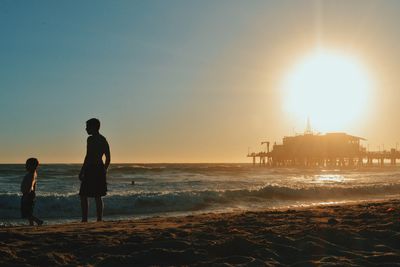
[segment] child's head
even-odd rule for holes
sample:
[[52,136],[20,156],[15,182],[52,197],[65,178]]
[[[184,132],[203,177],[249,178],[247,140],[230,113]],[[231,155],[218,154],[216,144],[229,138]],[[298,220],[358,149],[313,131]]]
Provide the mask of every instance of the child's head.
[[27,171],[32,172],[34,172],[37,168],[39,164],[39,163],[38,159],[34,158],[29,158],[28,160],[27,158],[26,164],[25,166]]
[[94,134],[99,132],[100,126],[100,121],[98,119],[94,118],[87,120],[86,123],[86,130],[89,135]]

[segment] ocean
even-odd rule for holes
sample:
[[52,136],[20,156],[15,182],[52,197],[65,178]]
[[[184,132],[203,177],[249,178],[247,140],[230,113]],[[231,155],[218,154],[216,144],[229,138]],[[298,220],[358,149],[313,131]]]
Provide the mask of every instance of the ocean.
[[[154,216],[170,216],[185,215],[209,212],[220,212],[284,208],[340,203],[400,198],[400,168],[383,169],[335,170],[292,169],[286,168],[273,169],[247,164],[112,164],[109,169],[107,178],[108,186],[108,193],[105,199],[104,220],[133,219]],[[80,183],[78,176],[81,164],[42,164],[38,170],[37,195],[34,214],[49,224],[80,221],[80,200],[78,194]],[[1,164],[0,169],[0,226],[27,224],[27,222],[20,218],[20,184],[25,173],[24,165],[12,164]],[[95,203],[91,199],[89,205],[91,220],[95,220]]]

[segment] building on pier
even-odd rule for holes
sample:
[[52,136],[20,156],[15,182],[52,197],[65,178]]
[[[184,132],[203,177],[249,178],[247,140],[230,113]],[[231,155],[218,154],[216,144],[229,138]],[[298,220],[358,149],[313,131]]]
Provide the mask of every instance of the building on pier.
[[261,142],[268,144],[268,150],[263,152],[255,153],[250,153],[246,156],[253,158],[253,163],[255,165],[258,157],[261,165],[274,166],[287,166],[310,167],[341,167],[352,166],[373,165],[374,160],[378,160],[379,165],[383,166],[385,160],[390,160],[391,165],[396,165],[396,159],[400,158],[400,153],[396,150],[374,152],[368,151],[360,142],[367,140],[361,137],[355,136],[340,132],[323,134],[315,134],[310,131],[306,131],[303,135],[288,136],[284,137],[281,144],[274,144],[271,151],[269,151],[269,142]]
[[365,148],[359,142],[366,139],[360,137],[349,135],[345,133],[328,133],[324,135],[306,133],[303,135],[284,137],[282,144],[274,144],[270,157],[270,161],[273,165],[296,166],[337,166],[352,165],[360,163],[365,152]]
[[380,166],[384,166],[385,161],[389,161],[391,166],[396,166],[396,159],[400,159],[400,152],[393,148],[388,151],[367,151],[361,142],[367,140],[363,138],[347,134],[342,132],[322,134],[315,134],[310,131],[306,131],[303,135],[288,136],[284,137],[281,144],[274,143],[270,152],[269,148],[270,142],[265,141],[260,144],[267,144],[267,150],[260,152],[249,152],[247,156],[252,158],[254,166],[258,158],[260,165],[275,167],[281,166],[294,167],[341,167],[364,166],[373,166],[375,161]]

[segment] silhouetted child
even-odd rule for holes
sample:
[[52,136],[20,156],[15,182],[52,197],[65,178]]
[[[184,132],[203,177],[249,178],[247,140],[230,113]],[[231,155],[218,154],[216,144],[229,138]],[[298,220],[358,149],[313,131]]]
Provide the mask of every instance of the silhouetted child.
[[[105,137],[99,133],[100,125],[100,120],[93,118],[86,122],[86,130],[89,136],[87,140],[87,151],[81,171],[78,178],[81,180],[80,192],[79,193],[81,200],[82,218],[82,222],[87,222],[88,218],[88,197],[94,197],[96,202],[97,221],[102,221],[103,211],[103,202],[101,197],[106,195],[107,190],[106,173],[110,163],[110,152],[109,145]],[[105,161],[103,164],[103,154],[105,157]]]
[[36,170],[39,164],[38,160],[35,158],[29,158],[26,162],[25,168],[27,172],[24,177],[21,184],[21,192],[23,193],[21,201],[21,212],[22,218],[25,218],[29,220],[29,225],[33,226],[35,221],[39,225],[43,225],[43,221],[34,216],[33,212],[35,200],[35,193],[37,178],[37,174]]

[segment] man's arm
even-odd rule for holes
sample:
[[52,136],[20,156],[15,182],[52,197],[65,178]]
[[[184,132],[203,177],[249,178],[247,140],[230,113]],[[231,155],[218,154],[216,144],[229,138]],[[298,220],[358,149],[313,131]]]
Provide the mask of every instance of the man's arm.
[[87,158],[88,150],[89,138],[91,137],[88,137],[87,142],[87,146],[86,153],[83,164],[82,165],[79,176],[79,179],[82,180],[84,175],[84,170],[86,166],[87,162]]
[[110,164],[111,160],[110,150],[108,142],[106,140],[106,145],[104,154],[105,156],[105,169],[107,170]]
[[87,156],[86,155],[79,174],[79,179],[82,180],[84,176],[84,170],[86,166],[86,160]]

